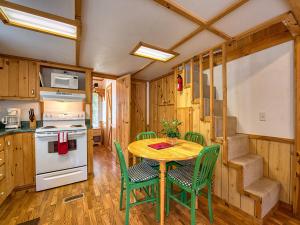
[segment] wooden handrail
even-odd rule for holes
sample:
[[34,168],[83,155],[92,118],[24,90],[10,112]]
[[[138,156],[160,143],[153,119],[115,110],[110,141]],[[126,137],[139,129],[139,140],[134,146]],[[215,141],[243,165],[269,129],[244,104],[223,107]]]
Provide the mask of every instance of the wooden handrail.
[[225,43],[222,46],[222,83],[223,101],[223,144],[223,155],[222,153],[223,161],[226,165],[228,161],[228,150],[227,131],[228,124],[227,117],[227,47]]
[[213,50],[212,48],[209,52],[209,59],[210,77],[210,129],[211,127],[210,132],[211,132],[210,134],[211,140],[215,140],[215,127],[214,110],[214,77],[213,68],[214,70],[213,59]]
[[203,58],[201,53],[199,56],[199,87],[200,95],[199,93],[200,101],[200,120],[204,121],[204,101],[203,86],[204,88],[203,79]]

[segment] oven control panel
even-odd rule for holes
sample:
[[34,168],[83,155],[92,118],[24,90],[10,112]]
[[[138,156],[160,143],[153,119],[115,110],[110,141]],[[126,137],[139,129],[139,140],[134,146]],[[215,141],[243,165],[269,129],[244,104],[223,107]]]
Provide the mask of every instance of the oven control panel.
[[43,120],[85,120],[85,112],[78,112],[64,113],[60,113],[44,112],[43,116]]

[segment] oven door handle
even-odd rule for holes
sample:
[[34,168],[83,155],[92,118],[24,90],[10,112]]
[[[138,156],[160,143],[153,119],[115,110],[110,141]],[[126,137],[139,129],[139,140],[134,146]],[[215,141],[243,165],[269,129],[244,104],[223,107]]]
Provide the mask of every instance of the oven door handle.
[[39,138],[47,138],[58,137],[58,134],[36,134],[36,137]]

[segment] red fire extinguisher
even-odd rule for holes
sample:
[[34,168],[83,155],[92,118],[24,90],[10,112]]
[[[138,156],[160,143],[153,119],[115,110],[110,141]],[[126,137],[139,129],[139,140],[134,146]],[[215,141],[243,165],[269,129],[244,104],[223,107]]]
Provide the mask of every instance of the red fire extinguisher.
[[183,89],[183,80],[181,76],[182,75],[178,75],[177,78],[177,91],[182,91]]

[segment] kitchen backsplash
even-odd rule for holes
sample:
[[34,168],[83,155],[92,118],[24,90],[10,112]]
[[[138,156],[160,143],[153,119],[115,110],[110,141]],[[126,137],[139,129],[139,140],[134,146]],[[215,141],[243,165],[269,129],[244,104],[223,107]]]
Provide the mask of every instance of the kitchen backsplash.
[[29,113],[28,113],[30,108],[33,108],[36,118],[36,120],[41,120],[40,113],[40,106],[39,102],[27,101],[15,101],[1,100],[0,103],[0,119],[6,115],[7,115],[7,108],[20,108],[21,110],[21,121],[28,121],[29,119]]

